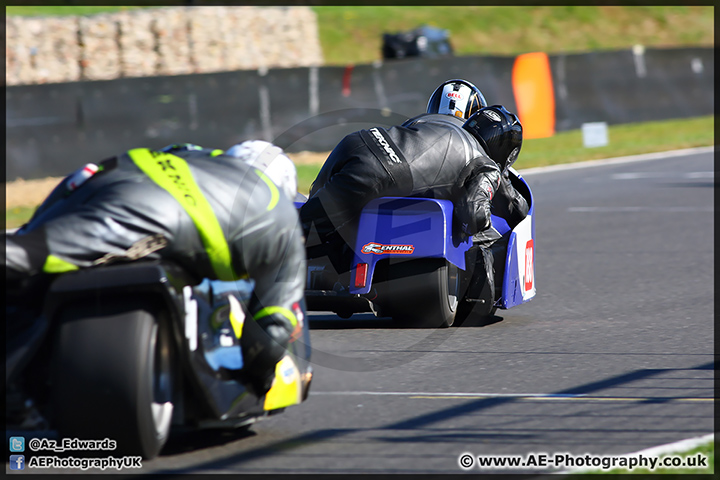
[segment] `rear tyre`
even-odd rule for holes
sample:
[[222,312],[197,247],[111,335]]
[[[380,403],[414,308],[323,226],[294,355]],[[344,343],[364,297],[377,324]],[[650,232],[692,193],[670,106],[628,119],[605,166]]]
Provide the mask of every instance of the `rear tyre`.
[[448,327],[453,324],[458,306],[459,290],[459,281],[457,268],[443,259],[423,259],[402,262],[388,266],[388,277],[382,289],[382,312],[393,317],[393,319],[404,325],[427,328]]
[[157,310],[136,302],[132,304],[118,302],[86,307],[72,307],[63,312],[54,354],[53,393],[56,420],[61,436],[85,439],[101,439],[108,438],[117,442],[117,452],[127,455],[139,455],[147,459],[157,456],[168,439],[173,409],[172,396],[173,384],[172,343],[168,325],[158,322]]

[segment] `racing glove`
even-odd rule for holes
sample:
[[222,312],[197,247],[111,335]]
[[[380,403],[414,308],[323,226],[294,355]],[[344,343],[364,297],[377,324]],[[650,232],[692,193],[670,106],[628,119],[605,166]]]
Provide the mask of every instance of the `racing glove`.
[[529,211],[529,207],[526,200],[513,186],[509,178],[507,169],[500,178],[500,183],[492,204],[492,211],[493,213],[506,219],[510,228],[515,228],[527,215]]
[[468,236],[473,235],[480,231],[484,230],[491,226],[491,203],[500,183],[500,171],[494,166],[486,170],[478,170],[468,179],[464,186],[465,192],[455,203],[455,212],[463,233]]

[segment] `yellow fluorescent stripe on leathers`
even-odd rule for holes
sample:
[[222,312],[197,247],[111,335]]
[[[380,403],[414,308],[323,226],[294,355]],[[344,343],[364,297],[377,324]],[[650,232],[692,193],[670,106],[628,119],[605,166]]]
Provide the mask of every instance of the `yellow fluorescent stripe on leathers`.
[[243,310],[238,300],[233,295],[229,295],[228,297],[230,308],[229,319],[235,335],[239,340],[242,336],[242,332],[245,320],[245,315]]
[[294,328],[297,324],[297,319],[293,312],[286,308],[278,306],[270,306],[262,309],[258,312],[253,317],[256,321],[262,318],[273,314],[278,313],[282,315],[288,319]]
[[260,177],[268,186],[271,191],[271,199],[267,207],[267,211],[271,211],[276,205],[279,199],[279,192],[276,186],[273,181],[266,176],[263,172],[256,168],[255,171]]
[[188,165],[183,159],[172,154],[152,151],[142,148],[130,150],[128,154],[135,164],[158,185],[170,193],[181,205],[192,219],[198,231],[205,249],[218,279],[228,281],[237,279],[232,268],[230,250],[221,227],[209,203],[195,181]]
[[70,271],[78,270],[79,269],[76,265],[72,264],[53,255],[48,255],[48,256],[43,267],[43,272],[49,274],[60,273],[64,273]]

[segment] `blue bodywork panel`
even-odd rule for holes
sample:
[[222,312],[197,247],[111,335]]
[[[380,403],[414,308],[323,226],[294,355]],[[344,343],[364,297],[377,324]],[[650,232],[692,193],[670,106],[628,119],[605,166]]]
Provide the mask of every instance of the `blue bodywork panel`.
[[[355,250],[353,273],[359,263],[367,263],[367,278],[371,280],[377,261],[394,256],[399,256],[411,258],[444,258],[461,269],[465,270],[465,253],[472,245],[470,238],[461,242],[459,235],[453,234],[452,223],[453,204],[448,200],[401,197],[383,197],[369,202],[365,207],[360,218]],[[353,281],[350,286],[350,294],[361,294],[370,292],[372,282],[368,281],[365,287],[355,287]]]

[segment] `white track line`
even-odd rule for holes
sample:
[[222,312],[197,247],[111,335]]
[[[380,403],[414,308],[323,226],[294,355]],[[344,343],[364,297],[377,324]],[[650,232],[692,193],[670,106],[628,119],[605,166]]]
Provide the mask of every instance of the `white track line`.
[[534,174],[575,169],[606,165],[619,164],[676,157],[677,156],[710,153],[714,152],[714,145],[707,147],[701,147],[645,154],[594,160],[583,161],[572,163],[562,164],[518,170],[522,175]]
[[[483,392],[474,393],[466,392],[394,392],[372,391],[318,391],[312,390],[309,395],[316,396],[385,396],[406,397],[412,399],[463,399],[474,400],[496,398],[506,398],[520,400],[576,400],[596,402],[602,401],[615,402],[635,402],[647,400],[654,397],[607,397],[584,394],[540,393],[505,393]],[[667,398],[668,401],[689,402],[714,402],[715,398],[695,397],[678,397],[676,398]]]
[[[434,397],[454,397],[461,398],[466,397],[513,398],[580,398],[587,396],[584,394],[559,394],[537,393],[511,393],[507,394],[497,393],[469,393],[447,392],[387,392],[365,391],[311,391],[310,396],[357,396],[361,395],[380,396]],[[690,450],[714,440],[714,433],[683,440],[650,448],[632,453],[617,455],[617,457],[635,457],[640,455],[657,457],[672,453],[680,453]],[[579,467],[556,472],[548,472],[554,474],[566,474],[593,471],[598,471],[598,467]]]
[[469,393],[447,392],[384,392],[362,391],[311,391],[310,395],[352,396],[357,395],[387,396],[426,397],[472,397],[470,398],[480,397],[501,398],[499,397],[520,398],[524,397],[535,398],[582,398],[586,394],[561,394],[539,393]]
[[651,207],[630,206],[626,207],[571,207],[567,208],[567,212],[579,212],[583,213],[598,212],[618,213],[627,212],[635,213],[636,212],[651,212],[690,213],[701,212],[710,213],[714,212],[714,207]]

